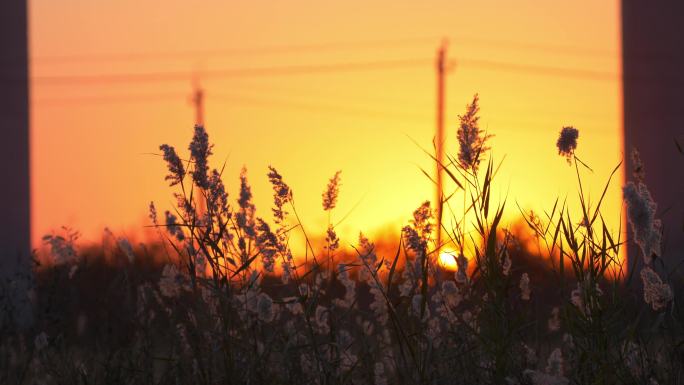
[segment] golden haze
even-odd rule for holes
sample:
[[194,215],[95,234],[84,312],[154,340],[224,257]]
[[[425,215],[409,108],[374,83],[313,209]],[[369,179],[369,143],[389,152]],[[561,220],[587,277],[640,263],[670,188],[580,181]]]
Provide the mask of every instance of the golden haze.
[[[508,220],[519,214],[514,204],[540,212],[551,207],[557,196],[575,198],[577,190],[574,171],[556,154],[555,141],[562,125],[575,125],[580,131],[578,155],[596,171],[585,175],[592,199],[596,201],[610,172],[621,159],[621,117],[618,1],[435,1],[413,2],[381,1],[204,1],[67,0],[30,2],[33,244],[37,246],[42,235],[65,224],[80,230],[88,240],[98,240],[104,226],[134,237],[147,222],[146,211],[149,201],[155,201],[160,210],[172,206],[171,192],[164,180],[165,166],[159,157],[148,155],[164,142],[186,151],[195,114],[189,101],[194,72],[206,91],[206,125],[214,146],[214,166],[226,161],[225,181],[235,197],[240,167],[247,165],[259,215],[270,217],[271,191],[266,178],[267,165],[274,164],[294,190],[299,212],[309,231],[324,231],[327,219],[319,199],[329,176],[342,169],[342,194],[333,221],[351,212],[338,229],[344,243],[354,242],[359,230],[371,235],[400,227],[423,200],[433,198],[431,184],[418,169],[433,170],[430,160],[413,141],[431,149],[435,123],[435,90],[434,55],[442,37],[450,38],[449,55],[456,63],[447,80],[447,152],[456,153],[456,118],[475,92],[481,94],[481,125],[495,136],[491,142],[495,160],[506,158],[496,183],[495,198],[509,199]],[[604,209],[617,230],[620,211],[619,180],[615,180]],[[149,75],[141,78],[93,81],[89,74],[166,74],[161,80]],[[364,68],[339,70],[339,63],[371,63]],[[238,72],[227,77],[225,69],[266,68],[271,70]],[[313,69],[301,72],[276,69],[303,67]]]

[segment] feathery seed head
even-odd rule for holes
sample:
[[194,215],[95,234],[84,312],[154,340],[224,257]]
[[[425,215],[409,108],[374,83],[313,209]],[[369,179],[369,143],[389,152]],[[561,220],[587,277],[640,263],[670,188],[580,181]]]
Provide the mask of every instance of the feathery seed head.
[[156,208],[153,201],[151,201],[149,205],[149,212],[148,216],[152,222],[155,227],[158,226],[158,217]]
[[164,144],[162,144],[159,148],[163,153],[163,158],[166,162],[169,173],[164,179],[169,181],[171,186],[181,183],[185,175],[185,169],[182,162],[180,158],[175,151],[174,147]]
[[186,280],[175,265],[167,264],[164,268],[158,284],[161,292],[164,297],[175,298],[179,296],[182,290],[187,290],[188,288]]
[[558,149],[560,155],[566,157],[567,161],[570,163],[572,155],[577,147],[577,140],[579,135],[579,131],[575,128],[571,126],[563,127],[559,135],[556,145]]
[[326,190],[322,193],[323,203],[323,208],[325,211],[329,211],[335,208],[336,206],[339,193],[340,183],[340,177],[341,171],[337,171],[334,175],[329,181]]
[[203,125],[195,125],[194,130],[194,134],[191,142],[189,148],[194,164],[192,175],[194,183],[199,187],[205,189],[209,188],[208,169],[208,157],[213,154],[211,151],[212,145],[210,145],[208,135]]
[[644,301],[652,307],[656,311],[664,309],[673,298],[673,293],[671,287],[667,284],[663,283],[659,275],[654,270],[647,266],[640,272],[644,287]]
[[243,167],[240,176],[240,190],[238,202],[240,209],[236,216],[238,227],[242,229],[248,237],[253,238],[255,235],[255,230],[254,215],[256,210],[255,206],[252,202],[252,194],[250,186],[247,179],[247,171],[245,167]]
[[269,166],[268,178],[273,188],[274,194],[274,208],[272,209],[276,222],[280,224],[284,221],[287,212],[283,210],[284,205],[292,200],[292,192],[289,186],[284,182],[282,177],[274,167]]
[[630,154],[632,163],[633,171],[632,175],[637,183],[644,181],[645,175],[645,171],[643,163],[641,159],[640,154],[636,148],[632,148],[632,150]]
[[646,186],[642,183],[637,183],[629,182],[623,188],[623,193],[627,206],[627,217],[632,229],[635,241],[639,246],[643,254],[645,264],[650,264],[653,256],[659,256],[661,253],[661,229],[662,225],[661,221],[655,218],[657,205],[653,200]]
[[167,231],[170,235],[175,236],[177,240],[182,242],[185,238],[182,228],[177,222],[177,217],[168,210],[165,213],[165,222]]
[[278,248],[278,238],[271,230],[268,224],[260,218],[256,218],[256,229],[257,233],[256,242],[261,254],[262,263],[266,272],[274,272],[275,258]]
[[267,322],[271,322],[274,318],[275,314],[273,301],[271,297],[267,294],[263,292],[259,294],[257,301],[257,312],[258,318],[262,321]]
[[326,241],[327,245],[326,247],[330,252],[334,252],[335,250],[339,248],[339,241],[340,241],[332,225],[329,225],[329,226],[326,233]]
[[491,135],[486,135],[479,127],[479,95],[475,94],[471,103],[466,106],[466,113],[463,115],[459,115],[460,124],[457,132],[457,136],[459,144],[459,160],[461,167],[467,170],[477,171],[482,156],[490,148],[486,146],[486,141],[491,138]]
[[208,192],[208,209],[216,215],[228,212],[228,196],[221,178],[221,175],[218,170],[214,169],[209,179]]
[[465,284],[468,280],[467,272],[468,266],[468,259],[460,252],[456,260],[458,269],[455,273],[455,281],[460,284]]
[[523,273],[520,280],[519,287],[521,291],[521,298],[526,301],[529,301],[530,299],[531,290],[529,285],[530,283],[530,279],[528,273]]

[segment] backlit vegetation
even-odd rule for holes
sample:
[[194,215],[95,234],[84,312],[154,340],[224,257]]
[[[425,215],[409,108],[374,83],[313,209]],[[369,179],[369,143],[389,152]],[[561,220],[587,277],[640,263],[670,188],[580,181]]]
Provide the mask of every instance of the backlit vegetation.
[[[10,305],[3,307],[0,352],[0,383],[91,384],[220,384],[684,384],[684,332],[676,291],[682,287],[681,276],[662,254],[657,207],[641,177],[623,186],[630,241],[610,231],[600,210],[605,194],[593,204],[584,196],[581,175],[592,170],[577,157],[579,130],[564,126],[557,142],[561,162],[569,162],[569,176],[577,179],[580,212],[571,212],[561,199],[541,216],[522,212],[527,226],[539,244],[540,256],[531,256],[522,249],[517,234],[502,221],[504,210],[516,210],[509,200],[496,201],[491,193],[500,165],[489,155],[488,135],[479,128],[477,95],[460,118],[459,149],[440,166],[458,190],[435,204],[445,207],[441,230],[433,217],[434,202],[420,203],[398,235],[392,251],[382,250],[363,234],[351,245],[341,241],[331,220],[325,229],[305,229],[298,217],[294,192],[274,166],[266,172],[274,192],[270,215],[258,217],[245,168],[239,176],[239,195],[230,198],[224,185],[223,165],[211,168],[212,145],[203,126],[195,126],[187,160],[170,145],[159,146],[176,206],[161,209],[152,202],[149,207],[150,226],[158,233],[159,243],[133,246],[127,239],[109,232],[100,250],[79,250],[77,233],[67,229],[43,238],[52,263],[37,267],[32,292],[35,319],[31,328],[15,328]],[[343,189],[341,172],[336,172],[323,191],[321,209],[331,214]],[[629,266],[621,257],[631,241],[640,254]],[[306,240],[301,252],[292,252],[294,233]],[[444,245],[436,245],[436,231],[441,231]],[[12,283],[4,283],[5,295]]]

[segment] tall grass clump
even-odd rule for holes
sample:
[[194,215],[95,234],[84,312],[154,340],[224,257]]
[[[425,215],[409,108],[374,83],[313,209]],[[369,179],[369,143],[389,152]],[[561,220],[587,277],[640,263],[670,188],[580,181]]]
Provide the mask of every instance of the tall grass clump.
[[[623,187],[631,238],[640,252],[640,260],[628,266],[622,258],[626,242],[620,230],[612,233],[601,211],[615,167],[595,204],[588,199],[581,175],[594,171],[577,157],[579,129],[562,127],[556,146],[577,181],[579,211],[572,211],[567,200],[559,200],[541,216],[522,212],[539,245],[539,256],[526,252],[517,233],[504,219],[508,198],[496,200],[492,192],[501,164],[495,161],[489,145],[492,136],[479,127],[479,99],[476,95],[459,118],[456,149],[439,166],[454,187],[436,202],[421,202],[395,237],[393,250],[381,247],[362,233],[352,244],[340,238],[332,218],[343,186],[340,171],[334,173],[322,192],[321,208],[328,218],[324,229],[304,228],[297,210],[294,191],[274,166],[264,170],[273,192],[273,206],[264,215],[256,210],[246,168],[236,181],[237,196],[229,196],[224,177],[225,164],[212,166],[213,147],[204,126],[195,126],[187,152],[165,144],[158,148],[168,170],[165,179],[172,190],[174,206],[161,209],[154,202],[149,205],[150,226],[160,240],[151,244],[137,244],[107,229],[101,247],[79,248],[77,234],[68,229],[45,237],[43,251],[52,261],[36,269],[35,292],[36,322],[29,331],[5,327],[0,345],[0,383],[147,384],[501,384],[683,384],[684,342],[675,276],[662,251],[659,212],[641,176]],[[444,258],[452,258],[455,269],[448,268]]]
[[[660,221],[656,218],[656,207],[643,181],[643,166],[635,155],[636,182],[629,182],[623,188],[627,209],[627,219],[643,259],[630,255],[632,262],[629,266],[623,258],[626,242],[620,239],[623,231],[611,232],[601,211],[609,183],[619,168],[620,164],[613,170],[597,203],[592,206],[587,198],[581,176],[582,171],[594,172],[575,155],[579,131],[572,127],[563,127],[557,143],[560,156],[564,156],[576,174],[580,212],[572,214],[566,204],[557,201],[544,219],[531,215],[526,218],[528,224],[545,244],[559,281],[558,294],[562,300],[553,316],[564,326],[563,345],[560,352],[565,353],[565,372],[575,383],[617,383],[681,383],[683,357],[680,310],[672,303],[672,290],[649,265],[660,251]],[[634,283],[634,272],[641,266],[642,286]],[[678,357],[674,362],[664,357]]]

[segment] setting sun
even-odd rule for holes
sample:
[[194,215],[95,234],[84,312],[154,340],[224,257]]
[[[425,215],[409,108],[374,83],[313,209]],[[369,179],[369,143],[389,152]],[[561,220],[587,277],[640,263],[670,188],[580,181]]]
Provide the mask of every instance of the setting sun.
[[457,252],[450,250],[441,250],[439,256],[439,265],[447,269],[455,271],[458,269],[457,258]]

